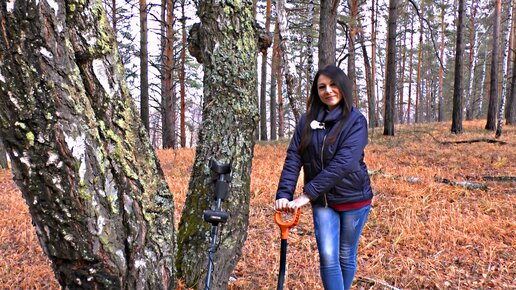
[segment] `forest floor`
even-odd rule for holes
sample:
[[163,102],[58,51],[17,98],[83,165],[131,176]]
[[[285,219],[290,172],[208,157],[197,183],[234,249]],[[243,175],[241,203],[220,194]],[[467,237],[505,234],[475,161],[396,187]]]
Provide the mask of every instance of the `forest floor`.
[[[451,123],[438,123],[404,126],[396,126],[395,137],[383,137],[381,127],[371,132],[365,158],[372,176],[372,183],[375,196],[369,218],[360,241],[358,256],[358,267],[353,289],[516,289],[516,126],[504,127],[504,133],[499,140],[507,144],[491,143],[494,133],[484,130],[485,121],[466,121],[464,125],[465,133],[458,135],[449,134]],[[285,141],[256,145],[253,159],[249,234],[241,258],[232,275],[229,289],[275,289],[279,264],[280,237],[278,228],[273,221],[273,200],[287,145]],[[27,207],[13,181],[9,170],[2,170],[0,176],[0,289],[59,289],[49,264],[39,246]],[[322,289],[318,271],[318,257],[313,231],[310,210],[305,208],[298,226],[289,232],[288,267],[285,289]],[[194,157],[194,149],[158,150],[158,155],[171,190],[175,194],[176,217],[180,217]],[[478,140],[472,143],[451,143],[465,140]]]

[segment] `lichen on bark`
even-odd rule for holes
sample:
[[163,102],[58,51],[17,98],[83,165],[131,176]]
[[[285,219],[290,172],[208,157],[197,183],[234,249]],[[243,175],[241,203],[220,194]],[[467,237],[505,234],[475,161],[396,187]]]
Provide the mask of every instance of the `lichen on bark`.
[[208,209],[214,209],[213,183],[208,163],[210,159],[232,164],[232,179],[227,200],[222,203],[222,209],[230,213],[230,217],[218,236],[219,242],[215,256],[212,289],[226,289],[229,277],[240,256],[242,247],[247,235],[249,209],[250,173],[254,145],[253,132],[258,120],[258,111],[255,103],[256,97],[256,81],[255,76],[257,43],[252,14],[252,1],[201,1],[198,12],[202,24],[197,26],[197,39],[201,44],[200,58],[204,66],[204,92],[203,119],[193,168],[186,200],[179,227],[177,266],[178,275],[185,281],[188,287],[203,289],[207,270],[207,252],[210,242],[210,224],[202,221],[202,211]]
[[46,1],[16,1],[12,10],[0,4],[0,108],[1,134],[12,161],[14,178],[27,202],[42,248],[52,262],[56,277],[63,288],[142,289],[174,288],[174,259],[175,239],[173,198],[163,177],[163,173],[126,88],[112,33],[106,22],[100,1],[62,1],[52,6]]

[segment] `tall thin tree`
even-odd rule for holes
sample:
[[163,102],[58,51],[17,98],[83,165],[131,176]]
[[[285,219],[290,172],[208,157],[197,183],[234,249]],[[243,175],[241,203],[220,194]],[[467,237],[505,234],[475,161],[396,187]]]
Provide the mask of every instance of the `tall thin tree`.
[[463,37],[463,25],[465,0],[459,0],[458,5],[457,34],[455,57],[455,66],[454,85],[453,104],[452,121],[451,132],[455,134],[460,134],[463,130],[462,124],[463,118],[463,54],[464,50]]
[[501,12],[501,0],[496,0],[495,3],[494,17],[493,34],[493,40],[491,54],[490,88],[489,93],[489,102],[487,114],[487,118],[486,122],[485,129],[488,130],[494,131],[496,127],[496,111],[498,102],[499,92],[498,87],[499,73],[498,75],[499,67],[499,47]]
[[509,58],[508,67],[512,68],[509,78],[506,92],[507,94],[507,102],[504,115],[507,125],[515,124],[516,106],[515,98],[516,90],[516,4],[513,3],[511,15],[512,18],[511,23]]
[[140,24],[140,115],[143,123],[148,133],[149,133],[149,94],[148,71],[148,42],[147,38],[148,34],[147,27],[147,5],[146,0],[139,0]]
[[319,41],[318,45],[319,55],[318,67],[322,68],[330,64],[335,64],[336,60],[336,47],[337,15],[337,9],[339,5],[340,0],[320,0],[319,35]]
[[383,135],[394,136],[394,121],[395,107],[396,85],[396,44],[397,22],[397,18],[398,0],[389,0],[389,7],[387,41],[387,56],[385,72],[385,90],[384,97],[385,101],[384,126],[384,130]]

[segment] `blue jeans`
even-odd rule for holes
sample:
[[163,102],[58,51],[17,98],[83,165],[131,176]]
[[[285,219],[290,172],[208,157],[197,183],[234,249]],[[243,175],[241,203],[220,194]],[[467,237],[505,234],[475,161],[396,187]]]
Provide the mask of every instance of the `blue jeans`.
[[315,233],[320,259],[320,273],[325,290],[335,290],[350,289],[356,270],[356,257],[359,238],[371,208],[371,204],[360,209],[339,212],[329,207],[316,206],[312,206]]

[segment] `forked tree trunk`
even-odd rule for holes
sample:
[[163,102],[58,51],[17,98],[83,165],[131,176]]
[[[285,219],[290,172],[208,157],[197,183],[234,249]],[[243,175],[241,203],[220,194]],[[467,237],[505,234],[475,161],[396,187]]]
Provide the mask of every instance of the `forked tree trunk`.
[[50,5],[45,1],[15,1],[0,6],[0,63],[0,105],[1,133],[12,162],[14,178],[26,201],[42,248],[51,261],[57,279],[63,289],[174,289],[174,210],[173,199],[165,181],[158,161],[124,82],[124,72],[117,54],[115,39],[100,2],[90,1],[72,4],[60,1]]
[[250,194],[250,173],[254,145],[253,136],[259,117],[256,102],[256,63],[257,43],[253,24],[252,1],[246,0],[232,3],[207,1],[200,1],[198,14],[201,20],[197,35],[190,35],[190,39],[195,39],[202,49],[198,59],[204,64],[204,88],[203,119],[188,191],[179,228],[177,266],[179,276],[185,281],[187,286],[203,290],[208,266],[207,251],[210,247],[210,236],[211,224],[203,220],[203,211],[215,207],[212,178],[208,162],[213,159],[227,163],[231,162],[232,176],[227,200],[222,201],[222,210],[228,212],[230,216],[217,238],[217,248],[214,256],[213,273],[211,280],[211,289],[226,289],[230,274],[238,262],[243,244],[247,237]]

